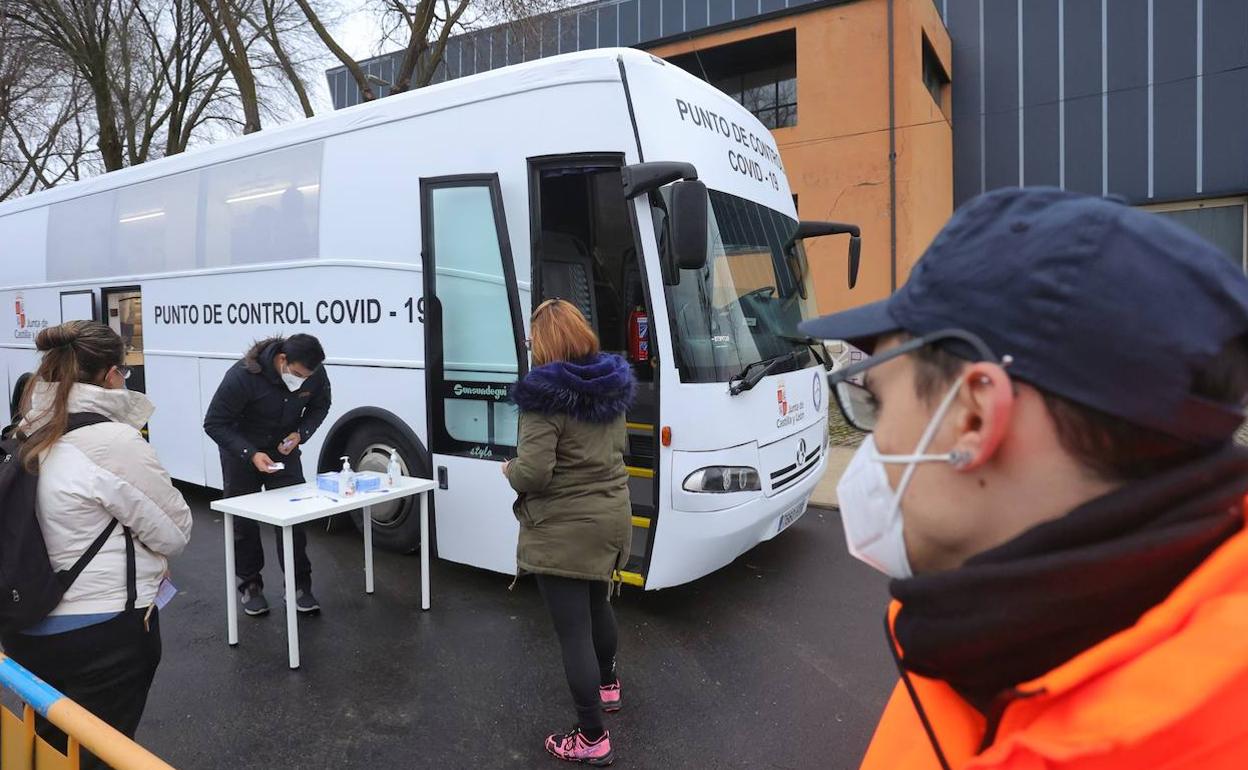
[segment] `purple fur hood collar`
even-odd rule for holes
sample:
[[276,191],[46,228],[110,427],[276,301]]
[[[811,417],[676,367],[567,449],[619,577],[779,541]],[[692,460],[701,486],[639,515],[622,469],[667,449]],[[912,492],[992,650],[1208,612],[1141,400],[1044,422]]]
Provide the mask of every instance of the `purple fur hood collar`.
[[545,414],[564,414],[583,421],[595,423],[609,423],[625,413],[632,404],[635,395],[636,383],[629,364],[619,355],[600,353],[594,358],[580,362],[559,361],[534,368],[512,387],[511,400],[523,411]]

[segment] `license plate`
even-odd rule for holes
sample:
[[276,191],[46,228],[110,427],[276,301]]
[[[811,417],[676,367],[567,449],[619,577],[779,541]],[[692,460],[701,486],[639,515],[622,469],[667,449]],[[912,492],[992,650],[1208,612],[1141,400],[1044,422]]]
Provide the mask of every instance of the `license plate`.
[[807,508],[808,500],[804,499],[784,513],[780,516],[777,534],[784,531],[804,514]]

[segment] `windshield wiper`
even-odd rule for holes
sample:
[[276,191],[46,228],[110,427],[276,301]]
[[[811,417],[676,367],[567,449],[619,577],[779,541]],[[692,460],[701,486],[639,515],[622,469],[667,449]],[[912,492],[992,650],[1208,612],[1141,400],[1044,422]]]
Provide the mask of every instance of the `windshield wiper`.
[[796,353],[791,351],[771,358],[758,361],[748,365],[739,373],[729,380],[729,392],[733,397],[753,388],[769,373],[783,363],[792,362],[796,357]]
[[783,335],[778,335],[779,338],[792,343],[807,346],[813,356],[825,369],[829,368],[828,363],[820,352],[822,348],[822,344],[810,337],[799,337]]

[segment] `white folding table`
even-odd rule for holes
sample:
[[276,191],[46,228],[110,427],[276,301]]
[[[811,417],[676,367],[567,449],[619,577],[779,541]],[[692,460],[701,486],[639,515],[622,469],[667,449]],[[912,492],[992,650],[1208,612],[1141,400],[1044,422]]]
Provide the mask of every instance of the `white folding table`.
[[435,481],[403,476],[394,487],[345,497],[320,491],[312,484],[287,487],[219,500],[211,504],[212,509],[223,514],[226,563],[228,642],[231,647],[238,645],[238,603],[235,572],[234,515],[281,527],[284,559],[285,605],[290,669],[298,669],[300,665],[295,596],[292,528],[296,525],[359,509],[363,510],[365,565],[365,592],[372,594],[374,589],[371,505],[394,499],[420,494],[421,566],[421,608],[426,611],[430,608],[429,588],[428,494],[437,487]]

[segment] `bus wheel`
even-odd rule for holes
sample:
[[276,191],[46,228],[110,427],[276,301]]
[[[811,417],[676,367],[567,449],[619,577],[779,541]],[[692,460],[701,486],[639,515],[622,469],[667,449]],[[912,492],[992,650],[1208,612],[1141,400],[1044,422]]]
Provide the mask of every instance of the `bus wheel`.
[[[355,470],[386,473],[392,449],[397,450],[402,475],[429,478],[428,460],[395,430],[387,424],[378,422],[370,424],[355,431],[346,444],[346,451]],[[420,543],[419,496],[412,496],[394,500],[384,500],[371,505],[374,545],[392,551],[411,553],[418,550]],[[350,515],[358,531],[362,531],[362,511],[354,511]]]

